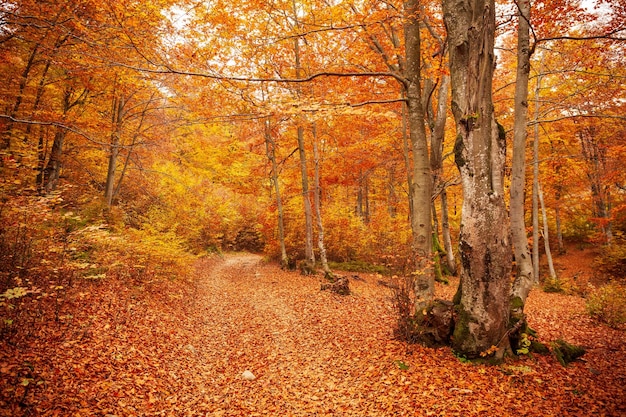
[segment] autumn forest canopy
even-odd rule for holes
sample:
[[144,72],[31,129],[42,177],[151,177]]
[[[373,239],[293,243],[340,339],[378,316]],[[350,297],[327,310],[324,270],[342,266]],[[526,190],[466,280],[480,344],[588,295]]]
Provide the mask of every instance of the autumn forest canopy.
[[[287,269],[321,276],[329,289],[348,294],[350,281],[340,271],[377,274],[393,293],[396,337],[431,346],[450,345],[461,358],[501,361],[504,357],[528,353],[534,332],[528,326],[525,306],[531,289],[537,287],[589,297],[596,288],[555,271],[551,257],[593,247],[593,283],[618,305],[608,314],[602,303],[593,313],[616,328],[626,323],[626,94],[626,6],[618,1],[530,0],[350,1],[19,0],[0,3],[0,302],[2,335],[16,338],[25,317],[35,314],[29,300],[85,282],[95,284],[114,279],[133,285],[143,280],[175,280],[191,274],[198,257],[237,251],[255,252]],[[435,297],[436,281],[456,284],[446,302]]]

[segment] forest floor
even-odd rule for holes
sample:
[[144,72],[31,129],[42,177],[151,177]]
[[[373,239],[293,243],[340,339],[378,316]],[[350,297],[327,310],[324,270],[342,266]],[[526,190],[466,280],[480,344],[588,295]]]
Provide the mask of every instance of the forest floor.
[[[364,274],[350,280],[352,296],[340,296],[321,290],[319,278],[284,271],[252,254],[232,254],[200,260],[193,279],[126,283],[113,280],[74,283],[70,288],[55,290],[56,303],[24,298],[14,332],[5,331],[0,342],[0,416],[472,416],[618,416],[626,414],[626,334],[589,320],[581,297],[533,290],[527,306],[529,321],[545,343],[560,338],[588,348],[582,359],[563,368],[552,356],[527,357],[498,366],[475,365],[456,358],[448,348],[432,349],[393,340],[394,315],[390,289],[380,284],[380,276]],[[451,298],[456,282],[448,286],[436,285],[439,297]],[[253,381],[242,377],[246,369],[256,376]]]

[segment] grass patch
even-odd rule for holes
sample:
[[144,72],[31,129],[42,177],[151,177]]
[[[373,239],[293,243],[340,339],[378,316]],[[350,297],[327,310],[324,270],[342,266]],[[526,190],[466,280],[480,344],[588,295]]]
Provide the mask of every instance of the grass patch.
[[378,273],[382,275],[387,275],[390,273],[389,269],[382,265],[378,265],[369,263],[363,261],[359,261],[337,262],[330,261],[328,264],[331,269],[335,270],[339,270],[349,272],[357,272],[374,273]]

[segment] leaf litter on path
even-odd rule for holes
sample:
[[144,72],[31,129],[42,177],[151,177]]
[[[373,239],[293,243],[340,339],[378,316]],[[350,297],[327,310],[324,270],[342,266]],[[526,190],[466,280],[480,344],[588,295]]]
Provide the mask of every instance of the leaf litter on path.
[[[430,349],[393,340],[394,317],[388,288],[377,284],[376,276],[361,274],[362,280],[351,280],[353,295],[344,297],[320,291],[318,279],[282,270],[254,255],[238,254],[198,261],[193,281],[157,282],[135,287],[111,280],[70,290],[60,312],[39,310],[39,321],[30,321],[28,332],[0,343],[0,416],[34,415],[199,416],[521,416],[622,415],[626,412],[625,396],[626,370],[624,334],[586,319],[583,302],[575,297],[533,291],[528,303],[529,321],[544,341],[559,337],[588,347],[588,354],[565,369],[552,357],[525,358],[496,368],[462,363],[446,348]],[[72,315],[70,323],[57,322],[56,315]],[[437,286],[442,294],[451,289]]]

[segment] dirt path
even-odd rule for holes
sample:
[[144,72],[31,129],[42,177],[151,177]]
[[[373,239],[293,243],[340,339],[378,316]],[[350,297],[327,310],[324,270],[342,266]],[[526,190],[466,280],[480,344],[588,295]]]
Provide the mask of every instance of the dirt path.
[[[277,275],[278,270],[261,262],[261,258],[254,255],[228,255],[224,261],[207,270],[200,280],[198,305],[206,319],[201,333],[206,335],[198,351],[207,355],[207,362],[216,356],[221,357],[221,365],[214,369],[218,375],[216,382],[221,393],[214,397],[217,402],[214,415],[244,413],[252,415],[260,409],[266,414],[309,415],[310,410],[326,410],[330,413],[368,401],[374,404],[370,390],[359,390],[359,375],[368,367],[362,363],[372,353],[367,350],[371,342],[389,338],[388,326],[381,326],[379,322],[390,318],[382,297],[378,305],[366,305],[364,297],[343,298],[319,291],[319,281],[315,278],[307,277],[286,281]],[[346,329],[346,318],[362,308],[373,312],[360,320],[351,320],[351,329]],[[241,376],[243,370],[249,370],[258,378],[254,381],[244,381]],[[361,346],[355,352],[354,346]]]
[[[194,411],[209,411],[210,415],[363,416],[426,415],[564,415],[596,409],[600,414],[617,415],[625,408],[622,383],[623,371],[625,356],[621,353],[606,362],[607,357],[589,355],[589,361],[563,368],[550,357],[524,361],[506,368],[487,368],[464,365],[446,349],[435,350],[402,344],[392,339],[393,318],[389,289],[377,285],[377,277],[364,274],[365,280],[351,280],[352,296],[342,297],[319,291],[319,279],[285,272],[253,255],[227,255],[223,261],[207,266],[199,279],[198,308],[204,318],[198,350],[203,359],[203,371],[213,385],[207,387],[204,402],[195,400]],[[555,312],[544,306],[539,310],[542,317],[552,317],[543,331],[553,337],[550,325],[580,327],[583,305],[578,299],[552,294],[551,305],[563,304],[561,312],[568,311],[568,315],[555,318]],[[595,326],[586,319],[583,343],[590,343]],[[250,370],[258,379],[246,382],[241,375],[244,370]],[[623,333],[610,333],[615,339],[615,347],[623,337]]]

